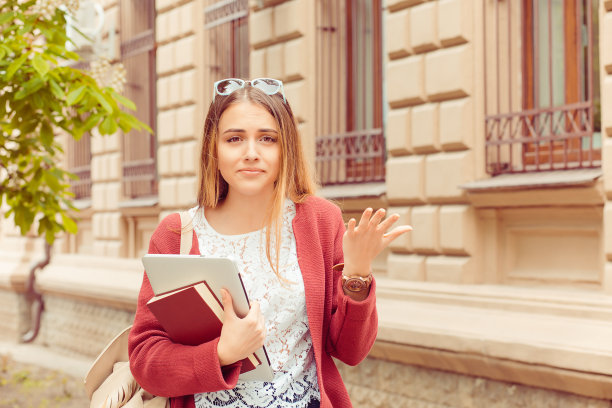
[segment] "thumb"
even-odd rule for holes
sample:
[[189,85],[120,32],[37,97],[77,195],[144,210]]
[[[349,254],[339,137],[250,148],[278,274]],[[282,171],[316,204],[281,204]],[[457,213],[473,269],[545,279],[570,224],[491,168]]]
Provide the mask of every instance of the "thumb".
[[232,298],[229,292],[224,288],[221,289],[221,290],[223,309],[224,307],[224,319],[233,318],[236,316],[234,311]]

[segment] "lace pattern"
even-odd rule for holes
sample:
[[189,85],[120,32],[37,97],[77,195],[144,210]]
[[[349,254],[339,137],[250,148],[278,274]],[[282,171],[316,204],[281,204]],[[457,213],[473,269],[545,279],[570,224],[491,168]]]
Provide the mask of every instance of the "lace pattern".
[[[266,324],[267,334],[265,345],[275,377],[271,382],[249,381],[239,381],[234,389],[195,395],[196,408],[217,407],[237,408],[242,407],[286,407],[303,408],[307,406],[310,400],[320,398],[311,339],[306,311],[304,287],[301,273],[297,259],[297,253],[292,221],[295,215],[295,204],[290,200],[286,200],[284,209],[279,263],[281,274],[289,282],[281,282],[270,266],[265,254],[265,229],[245,234],[231,236],[219,234],[208,224],[202,209],[192,208],[190,214],[194,220],[193,224],[198,239],[200,252],[204,256],[229,257],[235,260],[242,277],[249,299],[259,301]],[[270,246],[275,260],[274,240]]]

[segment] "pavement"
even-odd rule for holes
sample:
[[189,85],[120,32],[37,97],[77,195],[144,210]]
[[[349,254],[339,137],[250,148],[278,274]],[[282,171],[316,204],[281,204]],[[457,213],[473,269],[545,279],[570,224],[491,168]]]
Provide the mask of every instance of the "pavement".
[[76,378],[84,378],[95,358],[88,358],[64,355],[47,347],[36,344],[4,342],[0,341],[0,355],[7,354],[11,356],[15,361],[54,370],[59,370],[66,374]]

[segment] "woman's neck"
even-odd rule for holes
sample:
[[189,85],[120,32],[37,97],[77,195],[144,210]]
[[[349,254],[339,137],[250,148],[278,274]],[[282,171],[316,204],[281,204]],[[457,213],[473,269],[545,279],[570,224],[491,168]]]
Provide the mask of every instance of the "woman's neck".
[[215,208],[206,208],[206,217],[208,222],[217,232],[228,235],[237,235],[259,230],[265,226],[266,218],[272,205],[273,196],[266,199],[255,199],[243,198],[229,195]]

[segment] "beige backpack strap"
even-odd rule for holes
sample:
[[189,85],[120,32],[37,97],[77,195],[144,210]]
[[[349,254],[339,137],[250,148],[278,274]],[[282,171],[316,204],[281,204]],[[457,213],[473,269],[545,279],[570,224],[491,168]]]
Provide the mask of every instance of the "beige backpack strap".
[[192,246],[193,229],[192,222],[191,218],[187,211],[179,212],[181,223],[180,251],[180,254],[189,254]]

